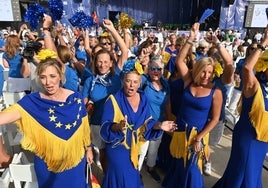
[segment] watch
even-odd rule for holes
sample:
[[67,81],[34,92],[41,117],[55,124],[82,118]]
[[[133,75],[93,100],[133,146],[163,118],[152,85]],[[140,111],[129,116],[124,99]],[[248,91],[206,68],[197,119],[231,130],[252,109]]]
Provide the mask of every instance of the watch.
[[257,49],[261,49],[259,50],[264,51],[266,50],[265,47],[260,44],[258,44],[257,47]]

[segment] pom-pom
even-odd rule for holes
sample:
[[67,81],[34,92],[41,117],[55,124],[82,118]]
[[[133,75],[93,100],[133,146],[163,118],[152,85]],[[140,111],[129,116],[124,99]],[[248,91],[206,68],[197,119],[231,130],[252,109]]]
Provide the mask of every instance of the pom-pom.
[[135,20],[129,16],[129,15],[125,13],[121,13],[119,17],[118,24],[121,28],[131,28],[133,25]]
[[93,26],[94,25],[93,18],[90,16],[86,14],[82,11],[79,11],[75,13],[69,20],[72,25],[72,26],[80,28],[89,28]]
[[37,55],[37,58],[42,61],[47,59],[48,58],[57,58],[56,53],[53,51],[49,49],[42,49],[42,51],[41,49]]
[[132,71],[137,71],[141,76],[144,72],[143,69],[139,61],[137,61],[134,59],[126,61],[123,67],[122,71],[125,75],[126,74]]
[[214,76],[219,77],[221,77],[219,76],[223,73],[223,69],[220,63],[218,62],[216,62],[214,68]]
[[51,16],[54,21],[59,20],[61,20],[63,13],[63,4],[62,0],[50,0],[48,3],[48,7],[51,13]]
[[41,19],[46,12],[45,8],[39,4],[37,3],[33,3],[35,4],[30,5],[26,12],[24,16],[24,19],[25,21],[30,23],[30,26],[32,30],[36,30],[39,24],[40,17]]

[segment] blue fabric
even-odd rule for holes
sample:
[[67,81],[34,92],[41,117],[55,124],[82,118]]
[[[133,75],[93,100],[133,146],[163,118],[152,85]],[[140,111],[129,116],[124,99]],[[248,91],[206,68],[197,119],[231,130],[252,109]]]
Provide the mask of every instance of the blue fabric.
[[166,66],[165,67],[165,68],[171,75],[173,73],[176,68],[176,56],[171,56],[171,57]]
[[152,116],[155,120],[162,122],[164,119],[163,115],[164,115],[165,110],[168,98],[170,92],[168,84],[162,77],[161,79],[161,83],[163,88],[161,90],[157,91],[154,87],[149,76],[145,76],[146,80],[143,84],[142,82],[142,87],[148,100]]
[[208,57],[208,55],[207,54],[203,54],[197,51],[197,52],[194,53],[196,57],[196,61],[197,61],[204,57]]
[[[82,118],[86,118],[87,113],[83,102],[81,94],[79,92],[75,92],[68,97],[65,102],[58,102],[45,99],[41,98],[39,93],[32,93],[27,95],[18,102],[18,103],[24,110],[28,112],[30,116],[38,122],[42,126],[48,130],[57,137],[67,140],[69,138],[73,135],[81,124]],[[35,154],[34,165],[35,169],[39,186],[39,188],[45,188],[74,187],[88,188],[89,187],[86,183],[85,175],[85,171],[86,161],[84,156],[79,164],[76,166],[68,170],[65,170],[62,172],[57,173],[49,171],[47,166],[43,159],[41,159]],[[66,127],[69,123],[71,125],[70,129],[66,129]],[[60,124],[58,123],[62,124],[62,127],[55,127]],[[81,145],[76,147],[86,147]],[[75,113],[79,113],[76,116]],[[56,118],[52,118],[53,115]],[[38,134],[37,132],[32,134]],[[63,160],[69,160],[68,158]]]
[[63,86],[64,88],[69,89],[73,91],[78,91],[79,87],[79,80],[77,71],[68,65],[65,65],[66,68],[65,73],[66,81],[64,85]]
[[38,181],[38,187],[41,188],[59,188],[63,187],[68,188],[76,188],[74,187],[81,188],[90,188],[91,186],[87,184],[86,183],[85,174],[86,162],[86,158],[84,157],[80,163],[75,167],[69,170],[65,170],[65,171],[59,173],[55,173],[47,170],[47,166],[44,162],[43,160],[36,156],[35,155],[34,162],[34,166]]
[[109,79],[112,84],[108,86],[104,86],[102,83],[98,82],[94,83],[94,87],[92,90],[92,81],[94,80],[95,76],[93,75],[89,76],[86,80],[84,84],[82,94],[84,98],[88,98],[94,102],[94,112],[91,116],[90,123],[96,125],[101,125],[101,119],[103,112],[103,106],[105,101],[110,94],[113,94],[117,92],[121,87],[121,80],[119,76],[115,74],[115,75],[107,77],[108,81]]
[[[190,90],[190,84],[184,90],[181,107],[179,112],[177,118],[178,131],[186,131],[187,139],[193,127],[196,127],[199,132],[203,130],[207,122],[209,115],[212,103],[214,91],[215,91],[215,87],[212,88],[210,94],[204,97],[194,97]],[[196,166],[190,167],[188,162],[185,168],[183,158],[172,158],[172,162],[163,182],[163,186],[166,188],[195,188],[204,187],[204,183],[200,184],[200,179],[202,179],[202,174],[201,176],[200,169]],[[189,126],[185,127],[186,123]],[[189,177],[191,180],[187,181]],[[190,177],[188,176],[190,173]]]
[[177,116],[182,102],[182,98],[184,87],[184,83],[182,79],[177,79],[173,81],[174,80],[169,79],[168,81],[170,89],[170,97],[171,107],[171,111],[173,115]]
[[[80,93],[78,92],[71,95],[67,98],[65,103],[50,100],[41,98],[39,92],[35,92],[37,93],[32,93],[27,95],[21,99],[18,103],[20,105],[36,120],[38,121],[38,123],[58,137],[67,140],[72,136],[79,127],[79,126],[72,125],[75,121],[77,125],[81,125],[82,119],[87,113],[85,108],[81,108],[84,104]],[[66,125],[70,124],[70,128],[66,130]],[[59,122],[63,126],[61,127],[57,126]],[[75,116],[73,115],[78,112],[80,113]],[[70,113],[74,116],[69,116]],[[53,115],[57,112],[56,116]],[[67,120],[66,117],[70,117]]]
[[221,109],[220,120],[225,120],[225,107],[228,95],[231,89],[232,85],[228,85],[223,83],[222,82],[221,78],[218,78],[218,77],[214,79],[215,86],[219,88],[222,91],[223,101]]
[[17,78],[22,78],[23,76],[22,77],[20,70],[21,72],[21,65],[22,67],[21,61],[22,63],[22,57],[19,52],[20,51],[17,51],[14,57],[10,58],[9,58],[5,52],[3,55],[3,59],[4,59],[8,62],[9,66],[9,72],[8,76],[10,77]]
[[[251,109],[252,103],[254,97],[246,98],[243,95],[242,101],[243,105],[241,114],[239,120],[235,126],[233,131],[231,152],[229,160],[226,168],[224,173],[222,177],[212,188],[242,188],[251,188],[253,187],[258,188],[262,188],[262,166],[265,159],[266,154],[268,151],[268,143],[256,140],[256,132],[253,126],[250,121],[248,113]],[[266,109],[268,105],[267,99],[264,98]]]
[[188,125],[188,129],[191,130],[192,127],[196,127],[199,131],[203,130],[203,129],[207,122],[209,115],[212,103],[213,96],[215,89],[215,88],[211,89],[211,91],[209,95],[204,97],[194,97],[191,92],[190,89],[190,85],[186,87],[184,91],[183,96],[181,107],[177,119],[178,130],[181,131],[185,131],[185,127],[186,123]]
[[[244,59],[240,59],[236,65],[236,68],[235,73],[236,71],[239,75],[241,79],[242,77],[242,69],[245,62],[245,57]],[[236,89],[240,91],[242,91],[243,86],[243,82],[241,80],[240,85],[239,87],[234,87],[234,89]]]
[[[112,132],[111,127],[113,123],[114,115],[115,113],[113,105],[110,99],[105,103],[104,110],[105,112],[102,117],[102,122],[103,122],[100,133],[102,138],[106,143],[105,147],[108,160],[108,168],[104,180],[102,187],[105,188],[114,188],[112,187],[121,188],[137,188],[141,186],[140,174],[138,170],[134,168],[130,158],[130,150],[125,148],[126,147],[120,144],[117,144],[125,138],[122,132]],[[137,112],[134,112],[127,99],[124,93],[123,88],[114,95],[116,100],[123,115],[127,115],[128,124],[133,125],[133,130],[136,130],[144,124],[146,120],[151,117],[148,101],[143,91],[139,91],[140,97],[140,101],[139,106]],[[156,139],[160,137],[163,131],[157,130],[152,129],[156,121],[152,119],[150,119],[147,124],[147,129],[143,135],[146,140]],[[128,129],[126,136],[128,145],[131,147],[131,139],[132,131]]]
[[2,65],[0,65],[0,96],[2,96],[3,87],[4,83],[4,72],[3,71],[4,69]]

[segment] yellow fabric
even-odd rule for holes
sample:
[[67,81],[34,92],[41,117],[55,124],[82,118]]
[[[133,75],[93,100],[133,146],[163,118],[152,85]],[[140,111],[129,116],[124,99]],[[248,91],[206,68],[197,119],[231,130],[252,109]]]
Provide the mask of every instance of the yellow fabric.
[[254,128],[255,128],[257,136],[256,139],[260,141],[267,142],[268,142],[268,124],[267,126],[268,118],[268,113],[265,109],[264,99],[261,87],[259,86],[253,100],[253,101],[250,113],[249,111],[249,116]]
[[166,65],[169,61],[171,57],[171,54],[165,51],[163,54],[162,59],[162,60],[165,65],[166,67]]
[[[194,128],[192,128],[188,139],[187,141],[186,133],[185,131],[181,132],[174,132],[172,138],[170,145],[170,152],[172,156],[173,157],[179,159],[179,158],[183,158],[184,160],[184,166],[186,166],[186,163],[187,161],[190,157],[189,147],[195,142],[194,139],[197,135],[198,133],[196,129]],[[199,168],[201,171],[202,173],[202,162],[204,155],[207,155],[208,153],[209,148],[208,146],[209,138],[209,134],[208,134],[203,137],[203,142],[204,146],[203,150],[199,153],[198,160],[198,164]]]
[[[126,133],[127,129],[124,133],[124,140],[122,143],[122,145],[124,145],[126,149],[130,149],[131,151],[130,157],[133,165],[135,169],[138,169],[138,157],[141,145],[142,146],[145,142],[145,138],[144,140],[143,134],[146,130],[146,126],[149,119],[147,120],[146,120],[144,124],[136,130],[133,130],[128,127],[126,128],[130,131],[132,131],[131,140],[131,147],[129,147],[126,141]],[[122,120],[124,119],[124,117],[113,95],[109,95],[111,96],[109,98],[111,99],[114,109],[114,117],[113,122],[118,123]]]
[[86,147],[90,144],[91,140],[90,135],[90,130],[87,116],[83,117],[82,123],[75,133],[67,140],[62,139],[56,136],[43,127],[29,114],[19,105],[15,104],[4,111],[5,112],[11,111],[18,110],[23,118],[15,122],[18,126],[21,133],[22,131],[23,137],[21,143],[23,148],[30,151],[34,153],[39,157],[44,160],[48,167],[49,171],[57,172],[61,172],[72,168],[78,165],[85,156]]

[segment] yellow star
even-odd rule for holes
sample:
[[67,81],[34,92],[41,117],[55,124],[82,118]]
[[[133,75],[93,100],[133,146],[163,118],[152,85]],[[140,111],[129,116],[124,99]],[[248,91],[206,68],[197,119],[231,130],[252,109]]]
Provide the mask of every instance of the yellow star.
[[66,124],[68,125],[65,125],[65,129],[71,129],[71,125],[70,124]]
[[54,113],[54,109],[50,108],[49,109],[48,111],[50,115],[51,114]]
[[73,124],[74,128],[77,124],[77,121],[74,121]]
[[268,99],[268,94],[266,94],[265,98]]
[[265,87],[265,91],[268,91],[268,87]]
[[77,103],[80,104],[81,104],[82,100],[81,102],[81,99],[77,99]]
[[50,119],[50,121],[56,122],[55,121],[57,117],[53,115],[49,117]]
[[78,120],[80,118],[80,114],[78,114],[77,117]]
[[59,104],[59,106],[64,106],[64,103],[60,103],[62,104]]
[[59,123],[56,123],[56,128],[61,128],[63,124],[61,122],[57,122]]

